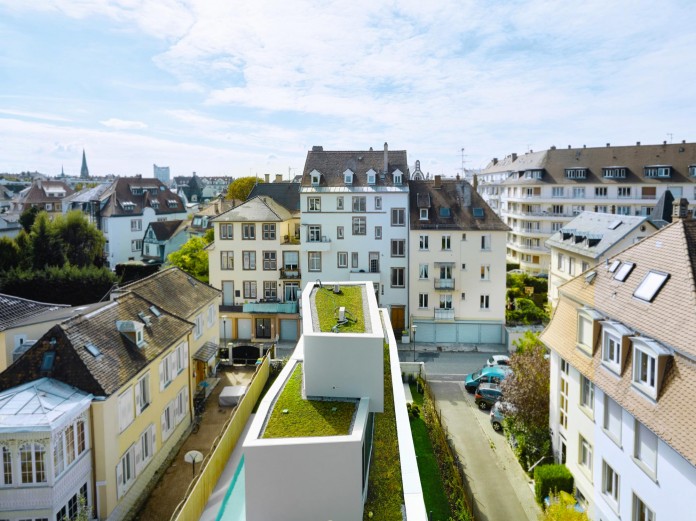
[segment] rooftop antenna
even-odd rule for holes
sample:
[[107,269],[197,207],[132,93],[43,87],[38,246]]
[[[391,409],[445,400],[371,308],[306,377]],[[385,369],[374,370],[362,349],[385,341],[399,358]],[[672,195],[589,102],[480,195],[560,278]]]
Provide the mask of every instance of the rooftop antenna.
[[461,167],[457,170],[461,170],[461,172],[462,178],[466,178],[465,162],[469,162],[465,160],[466,155],[465,154],[465,147],[460,148],[461,156]]

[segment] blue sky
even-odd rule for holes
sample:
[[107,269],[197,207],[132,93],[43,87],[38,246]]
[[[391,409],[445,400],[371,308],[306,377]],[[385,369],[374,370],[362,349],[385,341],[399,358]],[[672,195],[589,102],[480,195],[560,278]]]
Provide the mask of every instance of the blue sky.
[[63,166],[67,174],[78,174],[84,147],[91,174],[152,175],[152,163],[170,167],[173,175],[250,175],[301,173],[307,151],[315,144],[331,150],[381,149],[386,140],[392,149],[406,149],[411,165],[419,158],[423,171],[451,176],[462,166],[462,147],[467,168],[482,168],[493,157],[551,147],[623,145],[695,140],[696,90],[696,26],[696,1],[678,1],[441,1],[403,0],[383,3],[372,0],[327,1],[199,0],[0,0],[0,172],[39,171],[55,176]]

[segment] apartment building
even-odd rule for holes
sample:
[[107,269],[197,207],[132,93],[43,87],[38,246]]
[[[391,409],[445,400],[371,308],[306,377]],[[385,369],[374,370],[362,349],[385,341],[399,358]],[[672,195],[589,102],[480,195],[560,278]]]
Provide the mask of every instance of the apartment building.
[[502,343],[504,339],[506,271],[505,246],[508,228],[468,182],[458,179],[444,179],[436,175],[433,180],[410,180],[410,251],[404,250],[406,241],[392,240],[390,246],[391,257],[406,256],[411,266],[409,280],[410,333],[423,342]]
[[[503,161],[493,160],[479,175],[508,175],[507,179],[500,183],[500,216],[510,227],[507,244],[507,257],[509,262],[519,262],[522,269],[531,273],[549,273],[551,260],[549,249],[544,245],[545,241],[583,211],[639,216],[651,216],[658,200],[668,189],[676,200],[684,196],[693,204],[696,200],[696,143],[665,144],[657,145],[615,146],[559,149],[552,147],[547,150],[508,156]],[[485,193],[488,185],[481,183],[478,190]]]
[[30,186],[20,192],[11,202],[11,213],[19,214],[28,209],[34,207],[41,211],[46,211],[50,216],[62,214],[63,209],[63,199],[75,193],[68,185],[61,181],[48,181],[37,177]]
[[548,298],[554,308],[558,300],[558,288],[567,281],[595,266],[634,243],[643,239],[658,229],[655,223],[646,216],[629,216],[585,211],[573,219],[559,231],[554,233],[545,243],[550,251],[551,261],[549,273],[549,285]]
[[[409,201],[408,188],[409,170],[406,151],[390,151],[386,142],[383,150],[353,151],[326,151],[319,145],[307,153],[300,192],[301,214],[301,255],[304,264],[303,280],[372,281],[379,305],[389,309],[393,329],[399,334],[407,324],[408,310],[408,230]],[[391,256],[391,244],[399,244],[403,254]]]
[[696,222],[688,218],[688,202],[683,198],[678,205],[675,222],[609,258],[586,273],[571,280],[559,288],[558,305],[551,321],[541,338],[551,351],[550,420],[553,447],[557,460],[566,464],[574,476],[579,500],[586,506],[590,519],[606,521],[630,520],[683,519],[696,507],[696,451],[690,423],[696,412],[692,389],[696,378],[696,352],[693,341],[696,330],[693,296],[696,289],[693,270],[696,248]]

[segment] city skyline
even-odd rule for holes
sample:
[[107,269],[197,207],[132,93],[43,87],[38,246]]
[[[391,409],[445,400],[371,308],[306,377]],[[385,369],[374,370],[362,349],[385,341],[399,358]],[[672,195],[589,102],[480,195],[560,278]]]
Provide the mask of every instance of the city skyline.
[[428,6],[405,2],[380,6],[362,1],[328,5],[315,2],[232,4],[200,0],[134,3],[104,0],[77,3],[64,0],[29,3],[0,0],[0,30],[5,44],[0,52],[0,172],[38,171],[50,175],[79,175],[83,148],[92,175],[152,175],[152,163],[171,167],[171,176],[190,175],[293,175],[301,173],[308,149],[321,144],[325,150],[380,150],[386,140],[391,150],[408,150],[410,165],[420,159],[423,172],[453,176],[462,168],[479,169],[494,157],[552,147],[623,145],[692,141],[690,117],[696,110],[692,89],[696,76],[685,60],[696,50],[696,34],[690,22],[696,14],[696,6],[686,2],[586,2],[579,6],[532,1],[485,5],[474,2],[441,2]]

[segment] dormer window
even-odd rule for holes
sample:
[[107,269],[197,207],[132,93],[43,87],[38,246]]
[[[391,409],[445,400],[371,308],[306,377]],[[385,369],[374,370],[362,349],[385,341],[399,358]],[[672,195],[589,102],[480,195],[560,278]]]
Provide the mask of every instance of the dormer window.
[[662,383],[667,360],[671,353],[670,351],[655,341],[644,337],[631,337],[634,353],[633,359],[632,382],[633,386],[653,399],[657,399],[660,387]]
[[688,169],[689,175],[689,176],[694,177],[696,177],[696,164],[692,165],[689,165]]
[[428,220],[428,209],[426,208],[421,208],[420,211],[420,220]]
[[159,201],[155,200],[151,201],[151,207],[154,209],[159,209],[160,206]]
[[347,185],[352,185],[353,183],[353,172],[349,169],[347,169],[344,173],[344,183]]
[[403,175],[401,171],[400,170],[396,170],[393,174],[393,181],[394,185],[401,185],[403,181]]
[[376,173],[374,170],[370,169],[367,173],[367,181],[369,185],[374,185],[376,182]]
[[622,178],[626,178],[626,167],[610,166],[612,167],[606,167],[602,169],[603,177],[609,179]]
[[543,169],[532,169],[524,172],[523,177],[523,178],[528,179],[542,179],[543,175]]
[[653,165],[644,167],[644,173],[645,177],[652,178],[667,178],[671,177],[671,166],[665,165]]
[[571,179],[586,179],[587,175],[587,168],[569,168],[565,170],[566,178]]
[[168,199],[167,202],[169,208],[175,208],[178,206],[177,201],[172,199]]
[[312,186],[319,186],[319,185],[321,181],[321,173],[316,170],[313,170],[310,175],[311,183]]
[[623,369],[623,365],[628,351],[628,336],[634,333],[618,322],[610,321],[602,321],[602,351],[601,360],[603,365],[615,374],[620,375]]
[[129,201],[122,201],[121,204],[122,208],[126,211],[132,211],[135,209],[135,205],[133,202]]
[[142,187],[131,187],[131,193],[134,195],[141,195],[143,194],[143,190]]
[[594,349],[596,333],[598,328],[597,323],[603,318],[601,314],[590,308],[583,308],[578,311],[577,336],[577,347],[586,354],[592,356]]

